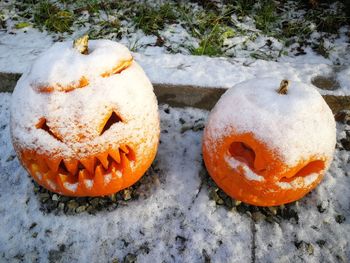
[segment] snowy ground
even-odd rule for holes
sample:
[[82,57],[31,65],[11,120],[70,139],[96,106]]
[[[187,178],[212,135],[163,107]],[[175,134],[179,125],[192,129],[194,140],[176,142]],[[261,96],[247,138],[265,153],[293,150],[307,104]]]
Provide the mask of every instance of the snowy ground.
[[[201,150],[202,129],[207,117],[208,112],[195,109],[178,109],[160,105],[161,127],[161,141],[156,159],[153,165],[152,174],[147,176],[144,187],[138,190],[144,194],[109,208],[89,214],[86,210],[67,214],[65,209],[53,208],[49,211],[45,209],[45,202],[28,176],[15,157],[9,133],[9,107],[11,95],[3,92],[0,96],[0,178],[2,182],[0,188],[0,261],[21,262],[130,262],[134,260],[141,262],[315,262],[350,262],[349,236],[350,232],[350,187],[350,152],[343,149],[350,146],[350,125],[337,123],[338,141],[336,153],[332,166],[319,187],[299,202],[273,209],[261,208],[239,204],[228,198],[210,180],[202,165]],[[60,197],[55,196],[55,204],[59,207]]]
[[[322,94],[343,95],[350,95],[350,66],[345,64],[338,66],[333,65],[330,60],[316,54],[311,50],[305,55],[292,58],[290,57],[282,57],[279,61],[253,60],[249,58],[212,58],[204,56],[195,56],[179,54],[166,54],[154,48],[152,53],[135,53],[133,54],[137,62],[139,62],[153,83],[161,83],[190,85],[206,87],[215,87],[228,88],[242,81],[258,77],[275,77],[279,79],[285,78],[311,84],[315,78],[320,76],[331,80],[329,89],[318,89]],[[0,32],[0,72],[6,72],[21,73],[28,69],[38,55],[52,45],[54,41],[52,37],[35,29],[28,29],[27,32],[18,32],[15,34],[11,34]]]

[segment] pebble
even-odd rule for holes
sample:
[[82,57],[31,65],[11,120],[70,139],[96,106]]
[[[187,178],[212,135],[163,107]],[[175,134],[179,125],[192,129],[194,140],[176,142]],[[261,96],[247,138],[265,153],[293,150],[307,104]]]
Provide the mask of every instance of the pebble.
[[336,222],[340,224],[341,224],[346,221],[346,220],[345,216],[344,216],[340,214],[338,215],[336,215],[335,218]]
[[77,213],[81,213],[85,211],[86,210],[86,206],[80,206],[76,208],[75,211]]
[[53,194],[51,199],[54,201],[59,201],[59,196],[57,194]]
[[137,261],[137,256],[134,254],[130,253],[126,255],[123,260],[123,263],[136,263]]
[[126,189],[124,190],[122,196],[123,194],[123,199],[126,201],[130,200],[132,198],[131,193],[132,192],[128,189]]
[[342,122],[341,123],[350,125],[350,110],[342,110],[338,112],[337,112],[335,116],[335,120],[338,122]]
[[76,210],[74,209],[78,208],[79,204],[74,200],[70,200],[67,204],[68,209],[72,210]]

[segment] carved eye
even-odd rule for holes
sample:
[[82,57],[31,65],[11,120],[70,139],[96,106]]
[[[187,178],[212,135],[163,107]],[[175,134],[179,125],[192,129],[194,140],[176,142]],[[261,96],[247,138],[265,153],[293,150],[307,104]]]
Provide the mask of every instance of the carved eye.
[[47,121],[43,116],[36,125],[37,130],[38,129],[41,129],[45,131],[49,134],[56,139],[60,141],[62,141],[57,135],[52,132],[50,128],[47,124]]
[[229,151],[232,157],[233,157],[237,160],[243,162],[249,166],[252,170],[254,168],[255,154],[254,150],[245,143],[241,142],[233,142],[230,146]]
[[113,111],[106,119],[104,123],[101,127],[102,127],[100,134],[101,135],[106,131],[113,125],[119,122],[123,122],[121,118],[118,115],[118,114]]

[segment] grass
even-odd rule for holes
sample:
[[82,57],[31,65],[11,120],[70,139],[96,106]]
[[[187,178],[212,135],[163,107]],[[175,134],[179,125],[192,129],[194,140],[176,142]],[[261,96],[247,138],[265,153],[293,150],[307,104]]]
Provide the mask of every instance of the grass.
[[[184,42],[182,46],[194,55],[223,56],[232,56],[236,55],[235,46],[225,46],[229,39],[236,36],[246,38],[237,48],[242,50],[248,49],[249,43],[253,43],[258,36],[265,36],[272,37],[284,44],[284,50],[276,51],[283,55],[290,44],[311,45],[321,54],[325,56],[329,54],[320,41],[309,44],[310,36],[315,29],[322,32],[322,38],[337,33],[340,26],[350,22],[349,16],[343,12],[344,8],[331,8],[331,3],[327,0],[321,1],[317,7],[309,8],[308,0],[288,1],[284,0],[276,1],[263,0],[259,1],[247,0],[224,0],[219,4],[213,0],[164,1],[157,5],[155,1],[147,0],[143,1],[127,0],[114,1],[110,0],[25,0],[14,3],[16,14],[13,18],[14,28],[19,29],[31,26],[46,30],[55,34],[72,33],[73,28],[87,27],[91,38],[104,38],[119,39],[140,30],[145,34],[156,36],[161,43],[169,52],[174,52],[171,45],[164,36],[164,32],[169,24],[180,24],[193,38],[197,43],[192,46]],[[272,55],[262,50],[251,50],[251,57],[270,60]],[[307,10],[306,14],[295,17],[288,16],[290,13],[299,10]],[[6,21],[0,18],[0,28],[6,28]],[[342,0],[345,5],[350,6],[350,0]],[[135,51],[142,45],[138,43],[134,45]],[[250,27],[246,28],[240,25],[250,23]]]
[[175,5],[168,3],[166,3],[161,5],[157,8],[150,6],[146,4],[139,4],[137,9],[133,20],[137,28],[141,29],[144,33],[149,35],[153,34],[157,35],[159,30],[164,28],[165,24],[170,23],[176,23],[177,19],[177,15],[174,11]]
[[61,9],[56,5],[47,1],[43,1],[38,4],[35,9],[34,14],[34,22],[37,26],[41,28],[45,28],[49,31],[57,32],[61,33],[66,32],[71,32],[71,27],[73,23],[74,19],[74,14],[70,11]]
[[273,30],[274,27],[276,27],[276,22],[278,19],[278,15],[276,12],[276,5],[274,1],[267,1],[265,0],[260,2],[260,6],[257,8],[256,13],[254,17],[256,26],[256,28],[261,30],[262,32],[266,34],[270,34]]

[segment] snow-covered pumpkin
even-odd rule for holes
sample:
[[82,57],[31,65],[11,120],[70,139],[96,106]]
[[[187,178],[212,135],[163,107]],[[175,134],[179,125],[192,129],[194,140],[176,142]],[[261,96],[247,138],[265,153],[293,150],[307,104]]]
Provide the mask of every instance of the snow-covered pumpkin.
[[251,204],[261,206],[271,206],[284,204],[300,199],[319,184],[332,160],[336,141],[336,130],[334,118],[330,109],[316,89],[303,83],[276,80],[271,78],[262,78],[244,82],[235,86],[227,91],[218,102],[210,114],[204,133],[203,142],[203,156],[207,170],[218,186],[235,199]]
[[98,196],[111,194],[130,186],[140,179],[151,164],[156,154],[159,138],[159,119],[157,102],[152,85],[142,69],[134,60],[128,49],[122,45],[108,40],[89,40],[85,37],[74,42],[64,42],[55,44],[40,56],[18,82],[13,94],[11,113],[11,133],[14,147],[21,163],[38,183],[51,191],[70,196]]

